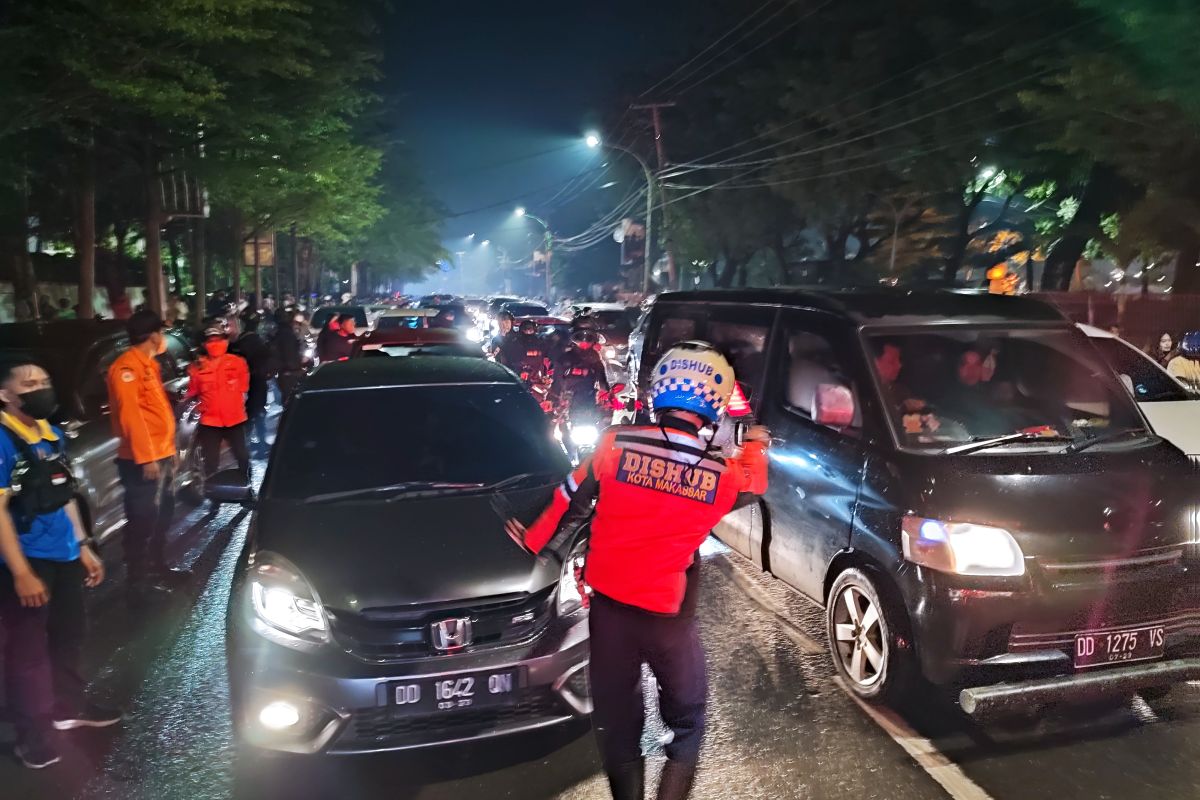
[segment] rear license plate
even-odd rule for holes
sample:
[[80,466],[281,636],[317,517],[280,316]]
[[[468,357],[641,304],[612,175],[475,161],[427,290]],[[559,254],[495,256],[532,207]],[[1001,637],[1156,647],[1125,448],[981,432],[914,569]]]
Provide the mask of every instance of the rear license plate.
[[1075,638],[1074,665],[1080,669],[1114,664],[1157,659],[1164,655],[1165,630],[1163,626],[1148,627],[1079,634]]
[[395,707],[400,713],[427,714],[500,705],[514,701],[521,686],[521,675],[519,669],[515,668],[501,671],[454,674],[406,681],[391,681],[386,684],[386,704]]

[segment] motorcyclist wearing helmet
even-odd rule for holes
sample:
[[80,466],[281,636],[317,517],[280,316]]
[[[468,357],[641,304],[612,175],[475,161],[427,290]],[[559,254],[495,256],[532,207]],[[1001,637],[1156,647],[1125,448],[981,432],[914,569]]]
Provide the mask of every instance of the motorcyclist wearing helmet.
[[581,403],[595,404],[605,401],[609,388],[605,368],[598,350],[599,336],[594,330],[580,329],[572,333],[567,347],[556,361],[554,373],[556,378],[551,398],[557,404],[569,400],[572,406]]
[[594,726],[613,797],[617,800],[640,800],[644,795],[644,762],[640,749],[643,720],[640,687],[642,663],[646,661],[658,680],[661,715],[673,732],[658,792],[658,800],[682,800],[690,794],[705,726],[705,661],[695,618],[697,549],[742,492],[766,492],[768,431],[760,426],[748,430],[744,447],[725,457],[700,431],[718,424],[734,387],[734,372],[724,357],[706,342],[685,342],[666,352],[653,371],[650,399],[655,425],[610,427],[602,436],[593,455],[586,458],[558,489],[550,504],[527,530],[519,520],[509,519],[505,528],[513,539],[536,555],[557,536],[594,513],[584,578],[593,590],[589,616]]
[[514,317],[511,312],[504,310],[497,315],[497,320],[499,332],[489,340],[487,348],[488,354],[497,360],[505,345],[506,341],[514,335],[513,331],[514,327]]
[[551,379],[554,373],[553,366],[546,343],[537,336],[538,324],[533,319],[523,319],[515,335],[508,337],[504,342],[497,360],[517,373],[526,383],[541,379]]
[[1200,331],[1192,331],[1184,334],[1179,342],[1178,355],[1172,359],[1167,366],[1168,372],[1180,380],[1190,389],[1194,392],[1200,392]]

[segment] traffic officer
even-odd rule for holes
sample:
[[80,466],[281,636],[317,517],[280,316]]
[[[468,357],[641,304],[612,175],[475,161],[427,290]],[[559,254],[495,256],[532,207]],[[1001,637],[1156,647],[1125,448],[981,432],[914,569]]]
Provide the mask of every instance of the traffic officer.
[[204,353],[189,369],[190,379],[186,396],[199,398],[200,421],[197,433],[197,440],[206,477],[214,474],[219,467],[222,442],[227,442],[237,461],[239,470],[249,479],[250,460],[246,438],[246,424],[247,420],[246,397],[250,384],[250,375],[246,359],[228,352],[229,342],[225,329],[220,326],[211,326],[204,331]]
[[589,621],[591,641],[590,676],[594,703],[593,722],[614,800],[640,800],[644,794],[644,762],[639,747],[644,719],[640,688],[642,663],[646,661],[658,680],[660,712],[673,733],[659,787],[658,800],[681,800],[689,795],[695,775],[705,724],[706,687],[705,660],[694,616],[697,569],[692,569],[697,549],[742,492],[765,492],[767,429],[757,426],[748,431],[743,449],[723,458],[700,433],[718,423],[734,387],[734,373],[725,358],[706,342],[685,342],[669,350],[654,369],[650,397],[656,425],[612,427],[605,432],[595,452],[567,477],[550,504],[528,529],[513,518],[505,524],[510,537],[536,555],[558,534],[593,513],[585,577],[593,592]]
[[86,727],[105,727],[120,722],[121,713],[87,702],[80,664],[85,630],[84,587],[94,587],[104,580],[104,567],[88,539],[74,496],[77,487],[66,458],[63,432],[47,421],[58,405],[48,372],[30,360],[17,358],[0,365],[0,476],[0,637],[8,704],[13,715],[17,734],[15,754],[25,766],[39,770],[60,760],[55,731]]
[[128,576],[126,585],[131,600],[139,600],[146,589],[165,588],[162,582],[176,577],[165,562],[164,543],[174,510],[174,481],[177,458],[175,412],[166,394],[156,356],[167,351],[162,319],[151,310],[141,310],[130,316],[127,326],[131,347],[110,366],[107,377],[113,432],[119,439],[117,462],[119,477],[124,489],[124,506],[127,523],[123,533],[123,547]]

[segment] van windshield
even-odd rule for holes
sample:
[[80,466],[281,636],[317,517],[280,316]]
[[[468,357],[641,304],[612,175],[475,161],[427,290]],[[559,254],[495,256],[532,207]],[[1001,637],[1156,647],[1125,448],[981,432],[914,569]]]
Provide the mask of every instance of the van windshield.
[[868,337],[873,367],[901,447],[935,451],[1000,437],[1010,437],[996,447],[1060,449],[1085,444],[1090,440],[1111,437],[1114,445],[1151,436],[1128,393],[1083,336],[1074,330],[1018,330],[956,328],[949,330],[873,334]]

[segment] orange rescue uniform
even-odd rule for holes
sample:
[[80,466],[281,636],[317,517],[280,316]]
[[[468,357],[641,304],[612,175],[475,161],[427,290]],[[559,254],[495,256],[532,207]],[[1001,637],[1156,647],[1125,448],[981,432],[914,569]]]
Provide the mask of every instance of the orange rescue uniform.
[[177,455],[175,413],[163,386],[160,367],[157,361],[136,348],[131,348],[115,360],[109,370],[107,379],[113,432],[120,440],[117,458],[130,460],[138,464],[145,464]]
[[245,396],[249,389],[249,372],[247,362],[237,355],[226,353],[217,357],[203,356],[189,368],[190,381],[187,392],[188,397],[198,396],[201,425],[216,427],[231,427],[248,421]]

